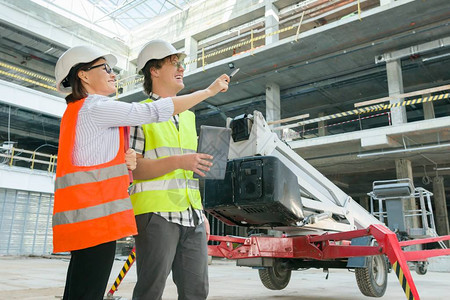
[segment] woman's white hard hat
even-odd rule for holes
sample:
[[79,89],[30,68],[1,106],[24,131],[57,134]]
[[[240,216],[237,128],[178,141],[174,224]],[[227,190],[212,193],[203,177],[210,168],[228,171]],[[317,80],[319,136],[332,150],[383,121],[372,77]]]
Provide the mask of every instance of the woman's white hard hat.
[[72,89],[70,86],[63,86],[62,81],[68,76],[71,69],[75,66],[80,63],[87,63],[95,60],[102,57],[106,60],[108,64],[111,68],[115,66],[117,62],[117,58],[113,55],[105,52],[99,51],[89,46],[76,46],[69,49],[61,55],[56,64],[55,69],[56,87],[58,91],[65,93],[71,93]]
[[169,43],[163,40],[152,40],[146,44],[138,54],[137,63],[137,68],[139,71],[143,69],[145,65],[149,60],[156,59],[162,59],[168,56],[176,54],[181,61],[187,56],[183,52],[179,51]]

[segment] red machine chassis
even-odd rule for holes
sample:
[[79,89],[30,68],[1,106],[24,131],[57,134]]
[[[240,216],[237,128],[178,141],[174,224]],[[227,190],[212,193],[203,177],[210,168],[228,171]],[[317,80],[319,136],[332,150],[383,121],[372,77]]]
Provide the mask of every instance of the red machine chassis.
[[[208,255],[234,259],[257,258],[261,257],[282,258],[296,258],[322,260],[339,259],[353,257],[383,255],[387,256],[398,278],[408,300],[419,300],[420,298],[406,261],[424,261],[428,258],[437,256],[450,255],[450,249],[438,249],[414,251],[404,251],[401,247],[450,240],[450,235],[438,237],[399,242],[396,235],[386,227],[382,225],[371,225],[366,229],[337,233],[319,235],[315,236],[311,235],[287,237],[275,237],[253,236],[245,238],[225,236],[210,236],[210,241],[218,241],[220,245],[208,245]],[[371,236],[378,242],[376,246],[351,246],[349,242],[352,238]]]

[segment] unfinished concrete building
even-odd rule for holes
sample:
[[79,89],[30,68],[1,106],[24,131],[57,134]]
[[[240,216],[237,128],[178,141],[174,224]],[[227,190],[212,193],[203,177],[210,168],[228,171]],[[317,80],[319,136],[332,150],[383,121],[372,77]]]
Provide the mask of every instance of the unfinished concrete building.
[[[194,108],[198,125],[225,126],[226,118],[261,111],[279,135],[290,147],[343,190],[368,209],[372,181],[410,177],[416,186],[422,186],[434,193],[433,201],[437,230],[440,235],[449,234],[450,168],[450,72],[450,2],[446,0],[423,1],[413,0],[316,0],[138,1],[87,0],[78,11],[73,1],[29,0],[0,0],[0,218],[0,254],[51,254],[51,219],[55,168],[59,131],[59,122],[66,105],[64,99],[54,88],[54,66],[59,56],[71,46],[89,44],[116,54],[120,58],[115,70],[120,76],[115,97],[121,101],[132,102],[144,100],[141,77],[136,71],[137,52],[149,39],[163,38],[186,53],[185,93],[204,88],[209,79],[240,67],[230,86],[230,91]],[[218,234],[229,233],[230,229],[215,220],[212,231]]]

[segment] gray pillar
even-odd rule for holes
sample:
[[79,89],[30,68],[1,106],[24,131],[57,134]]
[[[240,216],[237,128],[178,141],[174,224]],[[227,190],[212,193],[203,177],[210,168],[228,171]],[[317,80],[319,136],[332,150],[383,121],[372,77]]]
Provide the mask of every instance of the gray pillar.
[[238,229],[238,236],[244,237],[248,236],[248,229],[247,227],[243,227],[239,226]]
[[[198,43],[195,39],[190,36],[189,36],[185,38],[185,52],[187,56],[184,61],[187,62],[197,58],[198,47]],[[186,72],[192,71],[196,69],[197,69],[197,62],[185,66],[187,67],[186,68]]]
[[280,89],[278,84],[271,82],[270,82],[266,84],[266,121],[269,122],[279,120],[281,119],[280,95]]
[[[425,120],[429,119],[433,119],[435,118],[434,103],[430,101],[431,102],[424,102],[423,104],[424,118]],[[426,94],[428,95],[423,95],[423,98],[432,96],[430,95],[432,94]]]
[[[386,67],[388,84],[389,96],[392,97],[397,97],[397,99],[391,100],[391,104],[403,102],[404,99],[398,97],[398,95],[403,93],[404,89],[403,88],[402,72],[401,67],[401,63],[400,58],[396,60],[392,61],[386,63]],[[402,124],[407,122],[406,110],[404,106],[391,108],[392,125]]]
[[[413,180],[411,161],[404,159],[396,159],[395,162],[397,179],[409,178],[409,179]],[[417,209],[414,197],[409,199],[403,199],[403,209],[407,215],[407,211],[413,210]],[[415,217],[407,217],[405,221],[406,228],[419,228],[419,217],[417,216]]]
[[[277,7],[273,4],[274,0],[265,0],[265,34],[268,34],[279,30],[279,20],[278,11]],[[265,44],[267,45],[278,41],[279,39],[279,34],[273,34],[275,35],[267,36],[265,39]]]
[[[326,125],[326,121],[319,121],[318,124],[318,134],[319,136],[323,136],[327,135],[327,128],[325,127]],[[317,115],[320,117],[326,116],[325,115],[325,113],[321,112]]]
[[444,185],[444,180],[442,176],[438,176],[433,179],[433,191],[435,211],[435,219],[436,227],[438,235],[449,235],[450,233],[448,218],[446,202],[445,190]]
[[365,209],[370,212],[369,197],[366,195],[362,196],[360,196],[359,199],[360,205]]

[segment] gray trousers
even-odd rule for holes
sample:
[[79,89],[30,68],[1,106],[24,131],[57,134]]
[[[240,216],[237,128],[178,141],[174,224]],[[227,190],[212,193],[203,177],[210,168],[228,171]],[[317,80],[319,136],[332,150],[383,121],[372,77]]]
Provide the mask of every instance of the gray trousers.
[[203,223],[193,227],[187,227],[172,223],[157,215],[150,213],[135,216],[139,235],[135,236],[136,246],[137,282],[133,292],[133,300],[160,300],[169,274],[172,270],[172,278],[177,287],[179,300],[202,300],[207,298],[209,289],[207,255],[207,244],[205,228]]

